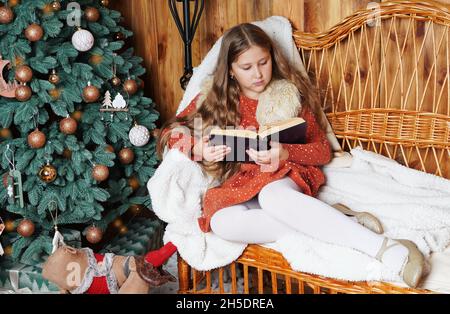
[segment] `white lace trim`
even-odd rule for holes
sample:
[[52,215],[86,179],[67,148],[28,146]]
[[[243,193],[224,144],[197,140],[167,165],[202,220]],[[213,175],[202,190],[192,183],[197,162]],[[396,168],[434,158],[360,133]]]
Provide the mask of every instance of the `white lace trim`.
[[98,264],[93,252],[90,248],[83,248],[80,250],[85,251],[88,259],[88,266],[86,270],[84,278],[80,286],[71,291],[72,294],[82,294],[86,292],[92,284],[94,277],[106,277],[106,280],[109,291],[112,294],[116,294],[118,291],[118,285],[116,277],[112,269],[113,259],[115,255],[112,253],[108,253],[104,254],[104,258],[102,263]]

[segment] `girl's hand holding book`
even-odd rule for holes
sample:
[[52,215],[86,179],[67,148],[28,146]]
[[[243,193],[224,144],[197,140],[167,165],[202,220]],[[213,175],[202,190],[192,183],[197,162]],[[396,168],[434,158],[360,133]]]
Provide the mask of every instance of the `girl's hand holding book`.
[[278,166],[280,161],[287,160],[289,154],[287,150],[283,148],[282,144],[274,141],[270,141],[271,149],[264,151],[257,151],[253,149],[246,150],[246,152],[255,163],[261,166],[271,164]]
[[209,162],[218,162],[224,160],[226,154],[230,153],[231,148],[226,146],[227,145],[208,146],[209,138],[208,135],[203,137],[201,141],[197,141],[197,142],[193,147],[192,152],[196,158],[195,161],[199,157]]

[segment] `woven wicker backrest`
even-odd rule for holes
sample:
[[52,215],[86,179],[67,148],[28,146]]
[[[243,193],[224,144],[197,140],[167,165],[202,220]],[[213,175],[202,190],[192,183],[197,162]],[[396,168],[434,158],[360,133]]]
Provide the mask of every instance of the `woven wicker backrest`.
[[436,3],[423,2],[397,1],[377,4],[374,7],[360,10],[326,32],[317,34],[295,32],[294,37],[308,72],[318,88],[324,109],[343,148],[347,150],[359,145],[366,149],[385,155],[409,167],[450,178],[450,33],[450,10]]

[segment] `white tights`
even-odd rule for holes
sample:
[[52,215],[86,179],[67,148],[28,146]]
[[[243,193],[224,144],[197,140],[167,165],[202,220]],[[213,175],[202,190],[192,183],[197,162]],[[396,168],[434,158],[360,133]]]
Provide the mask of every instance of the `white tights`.
[[[288,177],[270,183],[263,187],[257,196],[250,201],[221,209],[212,216],[211,223],[211,230],[220,237],[227,240],[236,242],[260,244],[274,242],[286,234],[298,231],[322,241],[356,249],[373,257],[377,255],[384,239],[383,235],[376,234],[327,204],[313,197],[304,194],[295,182]],[[383,262],[388,264],[396,269],[400,269],[406,260],[409,251],[403,245],[396,245],[386,251],[382,258]]]

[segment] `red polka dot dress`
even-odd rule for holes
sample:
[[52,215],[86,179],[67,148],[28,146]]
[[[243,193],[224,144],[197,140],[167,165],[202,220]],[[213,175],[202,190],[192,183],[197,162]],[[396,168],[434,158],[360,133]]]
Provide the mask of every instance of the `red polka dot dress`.
[[[289,151],[289,159],[280,162],[278,170],[271,172],[261,171],[260,166],[254,163],[243,163],[239,172],[228,179],[220,186],[208,189],[204,196],[202,207],[203,213],[198,222],[202,232],[210,232],[210,220],[214,213],[223,208],[245,202],[255,197],[264,186],[273,181],[289,176],[300,188],[306,194],[312,196],[316,195],[321,185],[325,184],[325,177],[319,166],[329,163],[331,156],[331,148],[325,134],[317,123],[313,113],[308,107],[304,106],[299,114],[307,123],[306,144],[281,144]],[[257,100],[241,95],[240,99],[241,127],[246,128],[253,127],[258,129],[259,125],[256,119]],[[194,138],[184,135],[169,139],[168,145],[171,149],[176,142],[178,149],[192,158],[191,153],[182,148],[191,147],[194,143]],[[196,110],[196,97],[185,110],[177,116],[181,117],[187,115]],[[179,141],[187,141],[181,146]]]

